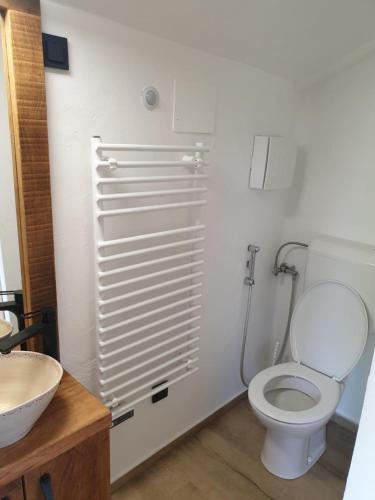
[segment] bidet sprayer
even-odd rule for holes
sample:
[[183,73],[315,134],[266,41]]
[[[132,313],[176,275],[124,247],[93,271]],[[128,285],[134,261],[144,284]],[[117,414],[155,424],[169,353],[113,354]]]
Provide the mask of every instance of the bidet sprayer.
[[260,251],[260,247],[255,245],[249,244],[248,246],[248,250],[251,254],[252,252],[256,253]]
[[254,277],[255,269],[255,264],[256,254],[260,251],[260,247],[255,245],[249,244],[248,247],[248,251],[250,255],[249,259],[247,262],[247,266],[249,270],[249,275],[245,277],[244,282],[245,284],[249,286],[253,286],[255,283]]

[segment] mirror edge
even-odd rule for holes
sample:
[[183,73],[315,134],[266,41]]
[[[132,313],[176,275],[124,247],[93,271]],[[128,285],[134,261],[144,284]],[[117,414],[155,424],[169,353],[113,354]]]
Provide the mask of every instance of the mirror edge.
[[[56,309],[56,293],[51,196],[48,139],[44,68],[41,29],[40,0],[0,0],[5,78],[7,83],[8,105],[13,161],[14,181],[16,196],[18,228],[25,312],[36,311],[48,306]],[[42,345],[39,337],[28,341],[27,350],[42,351]]]

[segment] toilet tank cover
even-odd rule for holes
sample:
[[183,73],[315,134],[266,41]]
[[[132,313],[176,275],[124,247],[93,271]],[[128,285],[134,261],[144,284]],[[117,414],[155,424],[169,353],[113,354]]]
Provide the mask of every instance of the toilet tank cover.
[[365,306],[360,296],[355,290],[341,282],[333,281],[323,281],[315,283],[306,289],[297,302],[293,314],[291,322],[290,338],[292,355],[294,360],[340,381],[344,379],[351,371],[359,360],[366,344],[368,329],[368,319]]

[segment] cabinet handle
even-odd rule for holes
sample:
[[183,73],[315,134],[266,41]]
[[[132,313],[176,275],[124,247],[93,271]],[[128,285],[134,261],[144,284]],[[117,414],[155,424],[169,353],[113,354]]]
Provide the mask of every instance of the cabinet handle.
[[46,473],[40,477],[40,484],[45,500],[54,500],[54,496],[53,494],[51,478],[50,474]]

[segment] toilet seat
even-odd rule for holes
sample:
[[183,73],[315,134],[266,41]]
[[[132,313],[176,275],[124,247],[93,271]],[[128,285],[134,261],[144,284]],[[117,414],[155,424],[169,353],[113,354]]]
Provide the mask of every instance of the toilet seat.
[[296,304],[292,317],[290,327],[290,343],[293,360],[339,381],[343,380],[350,373],[361,357],[367,340],[368,328],[368,318],[366,309],[362,299],[356,290],[341,282],[335,281],[318,281],[309,286],[302,294]]
[[[289,424],[309,424],[323,419],[328,415],[333,413],[339,402],[341,394],[341,385],[333,379],[314,370],[295,362],[289,362],[273,366],[260,372],[254,377],[249,386],[248,394],[249,400],[252,406],[265,415],[275,420]],[[274,379],[281,376],[298,377],[314,385],[320,391],[320,398],[314,406],[306,410],[298,411],[294,411],[284,410],[273,405],[265,398],[265,389],[267,384]]]

